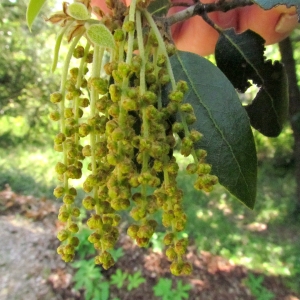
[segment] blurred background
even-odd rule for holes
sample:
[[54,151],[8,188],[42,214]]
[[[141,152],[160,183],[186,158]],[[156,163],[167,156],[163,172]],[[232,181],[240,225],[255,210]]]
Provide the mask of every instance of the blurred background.
[[[294,140],[297,134],[298,114],[292,114],[279,138],[269,139],[254,131],[259,159],[257,201],[254,211],[249,210],[219,185],[209,195],[195,191],[190,184],[191,178],[185,175],[184,167],[189,161],[177,155],[181,169],[178,181],[185,194],[184,204],[188,217],[188,224],[183,236],[188,236],[191,241],[189,256],[194,265],[195,273],[187,278],[175,278],[168,273],[168,264],[163,254],[162,234],[157,233],[152,240],[152,250],[137,249],[126,237],[121,237],[118,248],[113,254],[118,262],[112,270],[106,271],[93,265],[94,248],[84,241],[90,232],[83,224],[78,235],[83,242],[79,249],[76,262],[67,266],[61,261],[56,253],[57,242],[54,234],[61,225],[55,220],[59,205],[52,193],[57,181],[53,168],[61,155],[54,151],[52,139],[59,128],[47,118],[51,107],[48,94],[58,90],[60,67],[52,74],[50,70],[56,30],[42,19],[48,15],[56,1],[50,0],[30,33],[25,22],[26,0],[1,0],[0,8],[0,192],[0,299],[203,299],[279,299],[294,300],[300,297],[300,190],[295,175],[299,166],[299,158],[295,153]],[[300,79],[300,54],[297,50],[300,42],[300,30],[296,30],[291,38],[296,64],[296,76]],[[267,48],[266,54],[268,58],[281,59],[279,48],[275,45]],[[123,226],[124,232],[128,221],[125,217]],[[249,98],[254,91],[250,91],[244,98]]]

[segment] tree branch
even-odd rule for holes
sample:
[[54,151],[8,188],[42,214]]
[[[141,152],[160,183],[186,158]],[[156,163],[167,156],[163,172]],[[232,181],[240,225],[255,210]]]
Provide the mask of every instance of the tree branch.
[[230,1],[220,0],[215,3],[203,4],[205,3],[198,2],[183,10],[174,14],[167,18],[167,22],[169,26],[170,26],[176,23],[184,21],[194,16],[199,15],[201,16],[208,13],[216,11],[226,12],[235,8],[249,6],[255,4],[250,0],[232,0]]

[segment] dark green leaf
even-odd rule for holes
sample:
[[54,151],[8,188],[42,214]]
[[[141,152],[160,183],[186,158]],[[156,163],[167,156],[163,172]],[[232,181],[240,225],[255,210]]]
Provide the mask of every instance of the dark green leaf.
[[263,134],[270,137],[275,137],[279,135],[282,129],[288,113],[288,93],[287,78],[283,66],[278,62],[273,63],[269,60],[265,61],[264,56],[264,41],[259,35],[252,31],[248,30],[241,34],[236,34],[234,29],[224,30],[220,36],[216,46],[216,61],[218,66],[238,90],[245,92],[250,85],[249,80],[252,80],[260,89],[252,104],[246,107],[250,120],[252,126]]
[[150,3],[150,5],[148,7],[148,11],[153,14],[157,16],[164,15],[166,15],[168,10],[170,6],[170,0],[157,0]]
[[195,54],[184,52],[179,52],[171,58],[172,67],[177,81],[179,79],[187,81],[189,88],[184,101],[189,103],[193,106],[197,119],[196,123],[191,126],[202,133],[205,137],[195,146],[207,150],[208,155],[207,160],[212,166],[212,173],[219,177],[219,182],[231,192],[237,198],[250,208],[254,207],[256,195],[257,167],[257,162],[255,145],[247,114],[241,104],[235,90],[230,82],[219,69],[207,60]]
[[26,16],[27,24],[30,30],[31,30],[32,25],[37,16],[41,10],[42,7],[46,1],[47,0],[30,0],[28,4],[27,9]]

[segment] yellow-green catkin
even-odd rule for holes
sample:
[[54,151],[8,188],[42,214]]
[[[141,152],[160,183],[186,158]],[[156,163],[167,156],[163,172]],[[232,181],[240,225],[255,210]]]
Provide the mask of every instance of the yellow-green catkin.
[[[93,231],[88,238],[98,252],[94,262],[101,265],[106,269],[113,265],[114,261],[110,251],[114,248],[119,236],[119,225],[121,221],[119,211],[126,210],[134,221],[127,229],[127,233],[141,247],[147,246],[158,225],[153,216],[159,209],[162,213],[162,224],[166,229],[164,242],[167,247],[166,254],[171,263],[170,270],[174,275],[189,275],[192,271],[191,264],[185,260],[189,240],[180,238],[180,233],[184,230],[187,218],[183,208],[183,192],[178,188],[176,180],[179,169],[174,153],[176,142],[174,134],[179,134],[181,141],[181,154],[185,156],[192,155],[195,161],[187,166],[187,173],[198,175],[194,187],[209,192],[217,181],[216,177],[210,174],[211,168],[205,161],[206,151],[195,149],[195,143],[201,139],[201,133],[188,128],[195,118],[192,106],[183,102],[184,96],[188,89],[187,83],[183,81],[176,82],[168,57],[174,53],[174,46],[161,36],[151,16],[145,10],[150,1],[133,0],[128,11],[124,9],[124,17],[115,10],[115,16],[105,16],[104,21],[114,37],[115,48],[106,48],[86,42],[81,46],[84,39],[79,36],[73,40],[66,62],[60,91],[52,93],[50,99],[54,106],[54,110],[50,116],[52,120],[60,122],[60,131],[54,139],[55,149],[63,154],[62,161],[57,163],[55,169],[61,184],[55,188],[54,195],[65,202],[60,209],[58,219],[66,225],[57,235],[62,244],[56,249],[65,261],[71,261],[74,257],[79,240],[76,235],[79,229],[77,222],[80,212],[80,206],[88,212],[87,226]],[[82,178],[84,159],[88,166],[87,175],[82,181],[82,188],[86,194],[83,199],[78,199],[77,192],[72,185],[73,180]],[[163,99],[162,92],[166,85],[172,86],[167,99]],[[71,57],[77,66],[68,68]],[[180,122],[174,123],[175,114],[180,115]],[[113,9],[113,1],[109,4]]]

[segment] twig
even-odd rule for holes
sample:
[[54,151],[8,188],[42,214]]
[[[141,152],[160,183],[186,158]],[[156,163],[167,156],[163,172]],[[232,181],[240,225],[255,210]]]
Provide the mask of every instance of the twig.
[[226,12],[230,10],[234,9],[238,7],[242,7],[249,6],[254,4],[253,1],[249,0],[235,0],[229,1],[221,0],[214,3],[205,4],[200,2],[198,2],[183,10],[174,14],[167,18],[167,22],[169,26],[174,24],[188,19],[194,16],[199,15],[201,16],[208,13],[216,11]]

